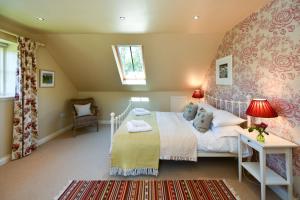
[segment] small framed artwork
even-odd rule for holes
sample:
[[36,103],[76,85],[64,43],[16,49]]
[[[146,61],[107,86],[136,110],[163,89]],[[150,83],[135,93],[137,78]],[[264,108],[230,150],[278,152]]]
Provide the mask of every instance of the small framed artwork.
[[54,87],[55,81],[55,75],[54,71],[40,70],[40,87]]
[[219,85],[232,85],[232,55],[230,55],[216,60],[216,84]]

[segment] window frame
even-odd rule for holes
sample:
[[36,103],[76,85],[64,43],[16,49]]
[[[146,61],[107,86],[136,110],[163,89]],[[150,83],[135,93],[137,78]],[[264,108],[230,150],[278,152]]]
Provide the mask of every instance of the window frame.
[[150,102],[150,98],[145,96],[132,96],[130,99],[130,101],[135,102]]
[[[120,45],[112,45],[112,48],[114,56],[117,66],[121,81],[123,85],[146,85],[146,74],[144,58],[143,51],[143,46],[139,44],[122,44]],[[121,61],[120,53],[119,51],[119,47],[129,47],[130,49],[131,57],[131,61],[134,68],[134,63],[132,55],[131,47],[140,47],[141,51],[141,61],[142,69],[144,74],[144,78],[140,78],[138,77],[134,79],[130,78],[126,78],[125,72],[124,71],[124,67]]]
[[6,93],[6,74],[5,76],[6,72],[6,51],[8,44],[1,42],[0,43],[0,49],[1,49],[0,53],[0,57],[3,57],[1,58],[0,59],[1,63],[0,64],[0,71],[4,72],[0,74],[0,98],[3,98],[10,97],[5,95]]
[[0,74],[0,100],[10,100],[14,99],[15,95],[15,91],[12,93],[8,94],[6,90],[6,88],[7,80],[6,82],[7,76],[6,78],[7,74],[7,56],[9,46],[12,45],[12,42],[9,42],[5,40],[0,39],[0,48],[4,49],[3,50],[3,58],[1,66],[0,64],[0,69],[2,66],[2,70],[3,72],[4,73]]

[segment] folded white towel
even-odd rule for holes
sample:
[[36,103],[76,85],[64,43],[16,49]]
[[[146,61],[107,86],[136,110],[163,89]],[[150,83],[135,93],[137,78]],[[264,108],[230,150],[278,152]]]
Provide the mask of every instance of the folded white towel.
[[151,131],[152,129],[152,127],[146,122],[142,120],[132,120],[127,122],[127,126],[128,132],[144,132]]
[[152,113],[148,110],[143,108],[136,108],[134,109],[133,110],[134,114],[137,116],[148,115]]
[[132,123],[133,126],[140,127],[146,126],[149,124],[147,123],[143,120],[131,120],[130,123]]
[[143,112],[144,111],[149,111],[147,109],[143,108],[134,108],[134,110]]

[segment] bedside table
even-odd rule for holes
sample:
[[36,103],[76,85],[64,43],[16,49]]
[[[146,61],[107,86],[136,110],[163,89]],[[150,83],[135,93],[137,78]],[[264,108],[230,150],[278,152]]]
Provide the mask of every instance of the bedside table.
[[[265,136],[265,143],[261,143],[256,140],[257,132],[249,133],[247,129],[243,131],[239,131],[238,153],[239,179],[240,183],[242,180],[242,167],[246,170],[258,180],[261,184],[261,200],[265,200],[266,185],[286,185],[288,189],[288,199],[292,200],[293,194],[293,183],[292,160],[292,148],[297,146],[297,145],[284,139],[279,137],[272,134]],[[271,169],[266,166],[266,154],[285,154],[286,162],[286,175],[287,179],[285,179],[279,175]],[[242,143],[246,144],[259,152],[259,162],[242,162]]]

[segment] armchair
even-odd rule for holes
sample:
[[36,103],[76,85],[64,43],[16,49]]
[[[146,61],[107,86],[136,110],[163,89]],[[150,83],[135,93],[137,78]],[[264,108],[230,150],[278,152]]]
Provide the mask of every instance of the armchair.
[[[98,108],[95,104],[95,102],[93,98],[87,98],[83,99],[71,99],[72,108],[73,118],[73,133],[75,134],[77,128],[80,128],[88,126],[96,125],[97,127],[97,132],[99,131],[98,116]],[[78,116],[74,105],[84,105],[89,103],[91,103],[91,115],[82,116]]]

